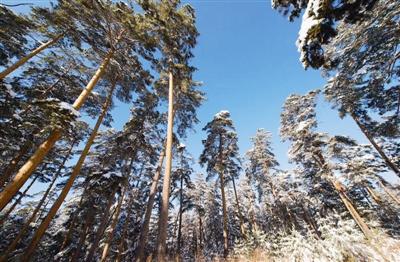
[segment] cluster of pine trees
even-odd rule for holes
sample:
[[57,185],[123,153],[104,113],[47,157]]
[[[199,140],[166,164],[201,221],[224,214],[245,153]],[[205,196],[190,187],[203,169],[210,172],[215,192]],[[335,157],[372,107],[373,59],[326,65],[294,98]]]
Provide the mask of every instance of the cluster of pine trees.
[[[209,261],[219,259],[297,261],[400,261],[400,188],[390,182],[389,177],[400,176],[400,6],[397,0],[328,1],[324,0],[272,0],[272,7],[293,19],[304,14],[297,44],[303,66],[321,70],[328,82],[325,86],[306,94],[289,96],[282,108],[280,137],[290,144],[289,157],[294,169],[282,170],[273,152],[270,133],[263,129],[257,130],[250,148],[243,157],[239,154],[238,137],[229,111],[220,111],[204,127],[203,150],[198,160],[193,159],[183,142],[189,130],[198,122],[195,112],[205,98],[193,76],[196,69],[191,63],[198,33],[195,24],[195,10],[177,0],[141,0],[120,2],[108,0],[56,0],[48,7],[32,7],[29,14],[18,14],[0,3],[0,210],[0,261]],[[318,129],[316,107],[319,97],[324,97],[341,116],[351,118],[369,143],[361,144],[346,135],[330,135]],[[127,103],[131,114],[120,131],[113,128],[113,118],[121,117],[111,113],[117,103]],[[194,160],[204,166],[205,174],[195,173]]]

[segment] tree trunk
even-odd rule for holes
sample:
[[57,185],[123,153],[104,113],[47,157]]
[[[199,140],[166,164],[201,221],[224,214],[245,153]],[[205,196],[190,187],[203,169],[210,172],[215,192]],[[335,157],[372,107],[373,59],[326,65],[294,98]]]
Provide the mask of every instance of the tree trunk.
[[165,155],[165,148],[163,148],[160,154],[159,159],[159,163],[153,178],[152,184],[150,189],[149,196],[146,208],[143,224],[141,230],[139,239],[137,257],[137,261],[141,262],[145,262],[145,255],[144,257],[145,251],[145,247],[147,242],[147,238],[149,230],[149,227],[151,216],[152,211],[154,204],[157,191],[158,182],[160,178],[161,173],[164,159]]
[[240,224],[240,230],[243,238],[246,239],[246,234],[244,226],[244,221],[240,206],[237,193],[235,182],[234,178],[232,176],[232,181],[234,192],[236,202],[238,211],[238,215]]
[[101,260],[99,261],[103,262],[106,260],[109,250],[111,242],[112,241],[115,229],[118,222],[119,217],[121,209],[121,208],[125,194],[125,188],[127,187],[124,187],[124,188],[119,199],[117,206],[116,211],[113,217],[112,223],[106,239],[102,253]]
[[323,171],[324,170],[329,173],[331,177],[329,181],[337,192],[346,208],[348,210],[352,217],[358,225],[361,230],[364,234],[367,239],[371,239],[372,235],[371,231],[357,211],[354,207],[349,198],[346,194],[346,190],[344,186],[338,181],[334,179],[332,174],[330,170],[327,170],[326,163],[325,159],[321,152],[317,152],[315,156],[317,157],[313,156],[316,162],[320,167]]
[[200,215],[198,216],[199,222],[199,246],[200,250],[203,250],[203,237],[204,239],[203,233],[203,229],[201,216]]
[[[71,257],[71,260],[69,261],[73,262],[78,261],[81,255],[82,247],[83,249],[86,238],[89,233],[89,231],[94,220],[94,214],[92,209],[90,207],[87,211],[85,222],[81,231],[79,239],[78,244],[74,253]],[[27,257],[25,261],[27,261],[30,259],[28,258]]]
[[[16,207],[26,195],[29,190],[33,185],[39,176],[41,174],[37,174],[31,182],[25,189],[21,194],[15,201],[13,204],[4,215],[1,219],[0,222],[0,226],[7,220],[9,216],[13,211]],[[47,165],[46,163],[45,167]]]
[[43,204],[45,200],[49,194],[53,186],[61,173],[62,169],[64,168],[65,164],[69,157],[71,153],[76,142],[75,140],[71,145],[69,150],[63,160],[52,180],[50,184],[33,212],[30,217],[25,223],[18,234],[13,241],[8,247],[4,254],[0,259],[0,262],[8,260],[7,259],[11,252],[15,250],[15,248],[21,239],[29,228],[29,225],[32,223]]
[[370,186],[366,185],[365,186],[365,187],[368,193],[377,204],[381,204],[381,200],[379,196],[376,193]]
[[95,235],[95,238],[89,250],[86,261],[90,262],[94,260],[94,257],[100,241],[102,237],[107,226],[107,223],[109,219],[110,211],[112,205],[114,200],[114,197],[118,187],[116,185],[109,197],[105,210],[105,212],[103,212],[102,218],[100,224],[97,229],[97,231]]
[[11,161],[9,165],[8,165],[0,179],[0,188],[3,188],[5,184],[9,182],[19,162],[22,158],[28,151],[32,142],[28,139],[20,149],[17,154]]
[[118,251],[117,256],[115,260],[117,262],[121,261],[122,256],[123,256],[125,240],[127,234],[128,228],[130,222],[130,218],[132,207],[133,196],[131,194],[129,201],[128,208],[126,214],[126,218],[123,227],[120,242],[118,247]]
[[102,111],[88,140],[81,154],[79,159],[62,191],[57,199],[51,208],[48,214],[39,227],[35,233],[30,244],[24,254],[23,259],[28,259],[32,254],[41,238],[47,229],[49,224],[56,214],[58,210],[64,201],[81,169],[84,162],[89,152],[90,148],[93,143],[98,131],[101,124],[107,112],[112,99],[113,93],[115,86],[115,82],[109,92],[107,99],[103,106]]
[[170,185],[170,180],[172,165],[172,155],[173,125],[174,111],[173,106],[174,102],[173,85],[173,76],[171,72],[169,74],[169,95],[168,118],[167,140],[166,145],[166,161],[165,174],[163,182],[162,199],[159,221],[159,231],[157,243],[157,261],[163,262],[166,261],[166,242],[167,236],[169,203]]
[[382,149],[375,141],[371,134],[368,131],[362,124],[354,113],[351,113],[351,116],[356,123],[359,128],[379,154],[385,162],[388,167],[398,176],[400,177],[400,170],[389,158]]
[[311,216],[307,207],[306,208],[304,204],[301,204],[302,212],[303,210],[303,215],[304,219],[308,225],[312,228],[315,234],[318,239],[321,239],[321,233],[318,229],[317,226],[313,220]]
[[177,250],[178,258],[180,261],[181,247],[181,234],[182,224],[183,206],[183,176],[181,176],[180,183],[180,199],[179,216],[178,229],[177,246]]
[[361,230],[364,234],[367,239],[371,239],[372,235],[372,233],[362,218],[354,207],[347,195],[345,193],[345,189],[343,185],[338,181],[337,181],[333,179],[330,180],[333,186],[338,193],[342,201],[351,215],[358,225]]
[[223,231],[224,249],[224,257],[226,258],[228,254],[228,229],[227,222],[228,224],[227,210],[225,194],[224,185],[224,177],[222,173],[220,173],[220,187],[222,200],[223,214]]
[[85,195],[86,195],[86,191],[88,186],[89,185],[88,180],[86,180],[83,192],[82,193],[80,200],[78,204],[77,209],[73,214],[73,218],[72,219],[66,235],[65,236],[62,244],[59,250],[60,253],[67,245],[72,235],[79,210],[81,206]]
[[228,239],[228,227],[227,225],[228,221],[227,212],[227,208],[225,194],[225,184],[224,179],[223,170],[222,166],[224,158],[223,157],[223,139],[221,135],[219,135],[219,152],[218,161],[219,161],[218,165],[218,169],[220,181],[220,186],[222,202],[223,214],[223,231],[224,251],[224,257],[225,259],[228,255],[228,250],[229,246]]
[[385,192],[387,194],[391,197],[393,201],[394,201],[399,205],[400,205],[400,201],[398,197],[391,192],[384,184],[383,182],[379,180],[378,182],[380,186]]
[[59,41],[64,35],[66,33],[61,33],[54,38],[49,41],[45,43],[44,43],[35,49],[29,54],[26,56],[21,58],[16,62],[12,65],[4,70],[5,71],[0,72],[0,80],[4,79],[4,78],[24,64],[33,57],[45,49]]
[[[43,160],[57,141],[61,138],[62,134],[62,130],[58,129],[54,129],[47,138],[39,147],[24,165],[21,167],[11,183],[8,184],[0,194],[0,212],[5,206],[18,191],[28,179],[37,167]],[[104,73],[114,53],[114,49],[111,49],[94,75],[80,95],[75,101],[72,107],[76,110],[79,110],[88,97],[91,92],[101,77]]]

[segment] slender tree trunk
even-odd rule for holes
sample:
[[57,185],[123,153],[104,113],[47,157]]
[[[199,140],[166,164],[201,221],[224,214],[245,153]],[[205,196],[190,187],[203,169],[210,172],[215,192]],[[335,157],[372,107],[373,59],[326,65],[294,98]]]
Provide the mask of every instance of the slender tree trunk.
[[321,169],[326,171],[327,172],[332,176],[329,180],[329,181],[337,192],[342,201],[346,208],[348,210],[352,217],[359,227],[364,234],[364,235],[367,239],[371,239],[372,235],[372,233],[367,225],[354,207],[349,197],[347,196],[345,187],[338,181],[334,179],[332,173],[331,175],[331,171],[327,169],[326,164],[327,164],[323,155],[319,152],[314,157],[314,158],[316,162],[320,167]]
[[174,111],[173,106],[174,102],[173,85],[173,76],[171,72],[169,74],[169,95],[168,118],[167,140],[166,145],[166,161],[165,174],[163,182],[162,199],[160,215],[159,220],[159,231],[157,243],[157,260],[161,262],[166,261],[166,242],[167,236],[169,203],[170,185],[170,180],[172,165],[172,155],[173,125]]
[[370,186],[366,185],[365,186],[365,187],[368,193],[377,204],[381,204],[381,200],[379,196],[376,193]]
[[75,140],[71,145],[70,148],[67,153],[52,180],[50,184],[33,212],[30,217],[25,223],[18,234],[13,241],[8,247],[4,253],[4,255],[0,258],[0,262],[5,261],[7,260],[12,251],[14,251],[16,246],[29,228],[29,226],[33,221],[40,210],[45,200],[49,194],[53,186],[61,173],[62,169],[64,168],[65,164],[69,157],[71,153],[76,142]]
[[[71,256],[71,260],[69,261],[73,262],[78,261],[81,255],[82,247],[83,249],[84,245],[86,239],[89,232],[94,219],[94,213],[92,209],[90,207],[87,211],[86,218],[81,232],[80,233],[78,244],[76,247],[74,254]],[[29,259],[25,260],[28,261]]]
[[4,79],[4,78],[24,64],[39,53],[45,49],[59,41],[64,35],[66,33],[61,33],[54,38],[45,43],[44,43],[35,49],[29,54],[27,56],[23,57],[16,62],[12,65],[4,70],[5,71],[0,72],[0,80]]
[[[21,167],[11,183],[8,184],[0,194],[0,212],[5,206],[18,191],[23,185],[31,175],[37,167],[43,160],[57,141],[61,138],[62,134],[62,130],[58,129],[54,129],[47,138],[39,147],[24,165]],[[111,49],[94,75],[80,95],[75,101],[72,106],[75,110],[79,110],[88,97],[91,92],[101,77],[104,73],[114,53],[114,49]]]
[[106,101],[103,106],[102,111],[88,140],[83,150],[79,159],[62,191],[57,199],[51,208],[48,214],[39,227],[35,233],[30,244],[24,254],[23,259],[27,260],[32,254],[41,238],[47,229],[49,224],[56,214],[66,197],[72,187],[75,180],[78,175],[87,156],[96,136],[100,126],[107,112],[112,99],[113,92],[115,87],[115,83],[114,83],[110,90]]
[[228,227],[227,222],[228,224],[227,209],[225,193],[225,184],[224,179],[223,170],[222,166],[224,158],[223,155],[223,140],[222,135],[219,135],[219,151],[218,162],[219,160],[218,166],[219,164],[218,169],[220,181],[220,186],[222,202],[223,214],[223,231],[224,251],[224,257],[225,259],[228,255],[228,251],[229,246],[228,239]]
[[28,151],[32,142],[28,139],[20,149],[17,154],[11,161],[9,165],[8,165],[0,179],[0,188],[3,188],[6,183],[11,180],[13,174],[19,162],[22,158]]
[[89,250],[86,261],[90,262],[94,260],[95,254],[102,236],[103,236],[105,229],[106,229],[108,220],[109,220],[110,210],[113,203],[115,194],[117,190],[117,186],[116,185],[109,197],[105,211],[103,214],[100,224],[97,229],[97,231],[95,235],[95,238]]
[[199,247],[202,251],[203,247],[203,229],[201,216],[200,215],[198,216],[199,222]]
[[378,182],[380,186],[385,192],[385,193],[389,195],[392,200],[395,201],[399,206],[400,204],[400,199],[387,188],[382,181],[379,180]]
[[364,234],[367,239],[371,239],[372,235],[372,233],[367,225],[354,207],[347,195],[346,195],[344,186],[338,181],[331,179],[331,182],[333,186],[338,193],[342,201],[351,215],[358,225],[361,230]]
[[157,191],[157,188],[161,173],[165,155],[165,149],[164,147],[160,154],[159,159],[158,166],[154,175],[151,187],[150,189],[149,196],[146,208],[144,219],[141,230],[139,239],[137,257],[137,261],[141,262],[145,262],[145,247],[147,242],[147,238],[149,230],[151,215],[153,208]]
[[81,206],[85,195],[86,195],[86,191],[89,184],[87,179],[87,181],[85,183],[84,189],[83,191],[77,207],[77,210],[73,213],[73,217],[68,228],[67,234],[65,236],[62,244],[59,250],[60,253],[67,245],[71,237],[74,230],[75,224],[78,214],[79,210]]
[[398,166],[392,162],[382,149],[375,141],[373,137],[368,131],[362,124],[354,113],[351,113],[351,116],[358,126],[362,132],[370,142],[375,149],[385,162],[388,167],[398,176],[400,177],[400,170]]
[[179,216],[178,229],[178,233],[177,242],[178,240],[177,247],[178,251],[177,249],[178,258],[180,261],[181,247],[181,233],[182,225],[183,207],[183,176],[181,176],[180,183],[180,199]]
[[234,192],[236,203],[238,211],[239,220],[240,224],[240,230],[243,238],[246,239],[246,234],[244,226],[244,221],[240,206],[237,193],[235,182],[234,178],[232,176],[232,181]]
[[111,242],[113,238],[115,229],[118,222],[121,209],[121,208],[125,194],[125,188],[127,187],[124,187],[124,188],[119,199],[117,206],[116,211],[113,217],[112,223],[106,239],[104,247],[102,253],[101,260],[99,261],[103,262],[106,260],[110,247]]
[[[0,179],[0,188],[3,188],[5,183],[11,180],[12,176],[14,173],[16,169],[18,164],[21,160],[23,156],[25,156],[31,147],[34,138],[38,133],[40,134],[44,130],[40,131],[39,129],[35,129],[30,136],[25,142],[17,154],[12,160],[8,166],[7,167]],[[48,92],[49,92],[61,81],[62,77],[66,76],[72,67],[71,65],[59,78],[40,95],[40,99],[45,98]],[[27,112],[31,111],[33,105],[30,103],[27,107],[22,110],[19,114],[21,115],[26,113]],[[15,125],[15,122],[10,123]]]
[[220,173],[220,187],[222,200],[223,216],[223,231],[224,249],[224,257],[226,258],[228,255],[228,229],[227,222],[228,224],[227,210],[225,194],[224,181],[224,177],[222,173]]
[[128,227],[130,223],[130,218],[131,214],[132,206],[131,204],[133,200],[133,196],[131,194],[129,201],[128,208],[126,214],[126,218],[123,227],[120,242],[118,247],[118,251],[117,256],[115,260],[117,262],[121,261],[123,255],[125,242],[126,237],[128,229]]
[[[0,222],[0,226],[8,219],[9,215],[13,212],[16,207],[26,195],[27,193],[33,185],[39,176],[41,174],[37,174],[32,180],[31,182],[25,189],[21,194],[15,201],[13,204],[7,211],[1,219]],[[46,163],[45,167],[47,165]]]
[[304,219],[308,225],[310,225],[313,230],[315,234],[318,239],[321,239],[321,234],[318,229],[316,225],[311,217],[311,216],[307,207],[306,208],[304,204],[301,204],[301,207],[303,211],[303,215]]

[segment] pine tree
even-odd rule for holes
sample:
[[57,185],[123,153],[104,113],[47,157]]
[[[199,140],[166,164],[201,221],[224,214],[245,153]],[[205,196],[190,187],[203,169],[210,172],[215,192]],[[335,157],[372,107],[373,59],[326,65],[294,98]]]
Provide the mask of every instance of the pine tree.
[[344,185],[334,177],[329,161],[324,150],[327,145],[328,136],[326,134],[314,131],[317,126],[315,108],[316,104],[315,100],[319,91],[312,91],[303,96],[295,95],[289,96],[285,102],[284,109],[281,115],[281,127],[280,131],[282,139],[291,141],[292,143],[289,153],[291,159],[297,163],[304,165],[306,167],[310,165],[316,165],[312,168],[317,168],[315,175],[322,177],[324,181],[326,179],[336,191],[348,211],[359,226],[366,238],[371,238],[372,234],[369,228],[355,208],[348,196]]
[[253,143],[253,147],[247,151],[246,156],[248,160],[248,163],[246,167],[246,176],[248,176],[249,180],[256,188],[258,192],[258,199],[260,200],[263,194],[262,190],[264,189],[266,185],[273,186],[270,178],[271,174],[270,170],[274,168],[279,165],[272,151],[271,144],[271,134],[263,129],[258,129],[255,136],[251,139]]
[[206,140],[203,140],[204,149],[200,157],[200,163],[202,166],[207,165],[207,171],[208,175],[207,178],[209,179],[217,175],[220,183],[220,188],[222,200],[223,218],[223,235],[224,257],[228,255],[229,242],[228,244],[228,219],[226,198],[225,191],[225,181],[229,181],[232,170],[240,168],[240,164],[238,152],[237,137],[230,115],[229,111],[221,111],[213,117],[215,118],[203,128],[208,134]]

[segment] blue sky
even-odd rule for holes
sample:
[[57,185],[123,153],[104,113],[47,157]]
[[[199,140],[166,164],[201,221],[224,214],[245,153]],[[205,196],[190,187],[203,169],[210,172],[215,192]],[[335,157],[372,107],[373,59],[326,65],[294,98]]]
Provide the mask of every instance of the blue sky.
[[[242,155],[251,147],[250,137],[254,135],[258,128],[264,128],[272,133],[274,151],[282,168],[290,168],[287,159],[287,153],[288,145],[281,142],[279,136],[279,125],[281,108],[287,96],[293,93],[303,94],[310,90],[324,86],[324,81],[318,71],[310,70],[305,71],[299,61],[299,55],[295,43],[300,25],[300,20],[290,24],[287,19],[271,8],[270,1],[248,0],[190,0],[182,3],[189,3],[195,8],[197,16],[197,26],[200,33],[193,63],[199,70],[195,75],[196,80],[204,82],[202,89],[208,98],[198,112],[199,124],[195,126],[195,132],[189,132],[188,137],[184,142],[196,161],[202,150],[201,140],[205,138],[205,134],[201,129],[219,110],[226,110],[230,111],[239,136],[239,145]],[[347,119],[341,120],[335,111],[330,109],[328,104],[321,101],[318,107],[318,117],[320,130],[334,134],[342,134],[351,136],[361,142],[366,142],[354,123]],[[113,111],[115,128],[120,129],[129,117],[129,105],[118,104]],[[42,5],[47,5],[50,1],[42,0],[30,1]],[[7,0],[2,3],[15,3],[20,1]],[[25,11],[29,8],[23,7],[14,10]]]

